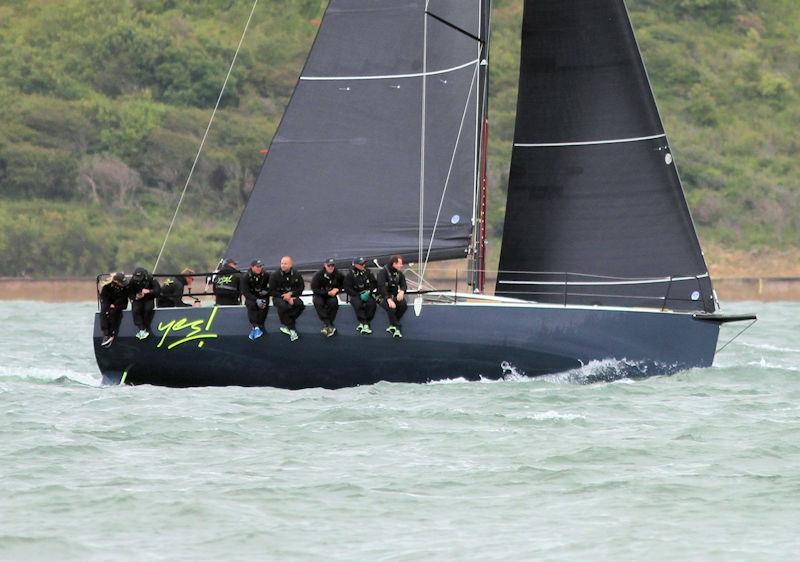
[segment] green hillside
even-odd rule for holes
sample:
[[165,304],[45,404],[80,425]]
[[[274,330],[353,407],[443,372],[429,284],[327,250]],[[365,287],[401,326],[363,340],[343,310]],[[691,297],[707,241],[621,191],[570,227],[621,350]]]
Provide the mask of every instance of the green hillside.
[[[82,275],[154,262],[251,6],[250,0],[5,0],[0,6],[0,256],[0,275]],[[714,248],[791,250],[800,246],[800,141],[795,130],[800,122],[800,6],[797,0],[628,0],[632,16],[702,239]],[[211,266],[227,243],[271,138],[315,34],[324,5],[321,0],[261,0],[169,245],[162,270],[187,264],[199,268]],[[503,204],[514,121],[521,0],[496,0],[493,24],[490,179],[492,232],[495,237],[502,226]]]

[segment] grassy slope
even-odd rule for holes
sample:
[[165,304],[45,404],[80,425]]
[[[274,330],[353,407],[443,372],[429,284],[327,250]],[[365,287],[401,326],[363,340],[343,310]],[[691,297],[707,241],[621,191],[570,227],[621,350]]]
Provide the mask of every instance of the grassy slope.
[[[248,1],[218,0],[188,3],[173,0],[9,0],[0,7],[0,255],[0,275],[86,273],[153,262],[250,6]],[[791,259],[800,245],[800,163],[795,127],[800,121],[800,4],[793,0],[630,0],[629,5],[696,220],[713,266],[730,250],[761,256],[766,248],[780,249]],[[317,0],[273,0],[261,4],[167,251],[166,266],[209,266],[224,248],[262,158],[257,150],[268,145],[316,30],[323,3]],[[495,237],[501,228],[513,126],[522,1],[496,0],[494,13],[490,152],[491,230]]]

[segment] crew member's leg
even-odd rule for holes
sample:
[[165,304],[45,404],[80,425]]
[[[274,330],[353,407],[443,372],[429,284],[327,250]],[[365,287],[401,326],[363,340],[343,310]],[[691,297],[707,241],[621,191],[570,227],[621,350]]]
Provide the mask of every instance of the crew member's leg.
[[143,308],[142,313],[144,328],[145,331],[150,332],[150,328],[155,312],[155,299],[148,299],[143,302]]
[[401,301],[395,301],[397,306],[395,313],[397,320],[397,325],[399,326],[400,321],[408,309],[408,305],[405,299]]
[[314,295],[312,301],[319,318],[322,322],[325,327],[329,326],[331,323],[327,301],[326,297],[318,295]]
[[338,313],[339,305],[339,301],[337,297],[328,297],[326,305],[330,325],[333,326],[335,322],[336,317]]

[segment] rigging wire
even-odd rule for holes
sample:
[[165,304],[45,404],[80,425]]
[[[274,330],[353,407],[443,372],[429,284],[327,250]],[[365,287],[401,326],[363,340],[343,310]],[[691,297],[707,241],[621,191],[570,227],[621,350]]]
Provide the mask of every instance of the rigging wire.
[[444,200],[451,176],[454,163],[465,121],[466,115],[469,108],[469,103],[473,90],[480,63],[478,62],[473,73],[471,84],[467,95],[467,99],[461,119],[458,133],[456,139],[447,174],[439,204],[436,217],[424,262],[421,262],[422,266],[420,279],[424,280],[424,278],[431,252],[443,205]]
[[184,199],[190,182],[210,131],[213,122],[217,112],[227,85],[231,75],[259,0],[254,0],[254,2],[247,20],[223,84],[217,99],[208,124],[202,139],[174,213],[171,222],[152,270],[155,274],[174,225],[182,203]]
[[426,0],[423,16],[423,40],[422,95],[421,112],[422,116],[421,123],[420,169],[419,202],[419,224],[418,247],[418,263],[422,263],[423,253],[424,217],[425,168],[426,117],[427,71],[427,50],[428,28],[428,14],[429,0]]

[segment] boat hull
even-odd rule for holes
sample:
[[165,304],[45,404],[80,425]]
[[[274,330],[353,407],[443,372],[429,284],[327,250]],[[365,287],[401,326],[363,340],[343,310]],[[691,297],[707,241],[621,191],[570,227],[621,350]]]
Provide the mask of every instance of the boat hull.
[[313,307],[308,307],[297,323],[301,339],[293,343],[279,331],[275,310],[269,312],[266,335],[253,342],[247,338],[250,327],[243,307],[157,309],[149,339],[137,341],[130,312],[125,313],[117,341],[108,349],[102,348],[98,314],[95,318],[94,347],[104,384],[147,384],[177,387],[206,386],[268,386],[292,389],[316,387],[333,388],[372,384],[380,381],[418,383],[461,377],[471,380],[498,379],[513,373],[531,377],[574,370],[593,361],[616,360],[627,365],[627,376],[668,374],[689,368],[711,366],[719,332],[719,324],[695,320],[690,314],[649,311],[488,303],[463,303],[455,304],[425,304],[418,317],[412,306],[403,320],[403,338],[392,338],[386,331],[386,316],[380,309],[372,326],[375,333],[365,337],[355,332],[356,321],[351,306],[341,305],[337,320],[338,334],[330,338],[323,337]]

